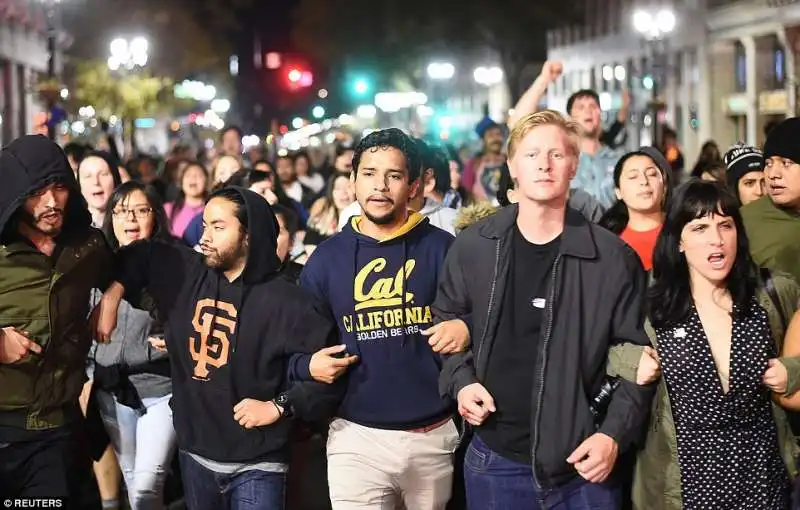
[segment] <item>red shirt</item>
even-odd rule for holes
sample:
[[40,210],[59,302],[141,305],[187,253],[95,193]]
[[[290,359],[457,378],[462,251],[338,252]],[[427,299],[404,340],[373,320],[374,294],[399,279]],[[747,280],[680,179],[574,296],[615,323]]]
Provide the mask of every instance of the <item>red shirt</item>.
[[655,228],[647,231],[635,231],[628,227],[624,229],[620,236],[622,240],[626,242],[639,256],[643,264],[646,271],[651,271],[653,263],[653,254],[657,238],[661,230],[661,225]]

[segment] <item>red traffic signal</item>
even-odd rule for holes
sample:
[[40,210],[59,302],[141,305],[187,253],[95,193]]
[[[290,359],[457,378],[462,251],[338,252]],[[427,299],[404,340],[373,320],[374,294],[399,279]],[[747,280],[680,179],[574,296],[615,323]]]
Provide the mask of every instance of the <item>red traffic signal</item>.
[[303,73],[298,69],[294,68],[290,69],[287,75],[288,79],[291,83],[297,83],[301,81]]

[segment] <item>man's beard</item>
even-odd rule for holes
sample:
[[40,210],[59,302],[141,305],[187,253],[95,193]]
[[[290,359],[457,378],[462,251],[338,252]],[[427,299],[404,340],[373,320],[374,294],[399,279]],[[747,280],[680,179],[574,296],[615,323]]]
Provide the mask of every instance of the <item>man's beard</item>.
[[503,143],[502,141],[491,141],[486,144],[486,152],[489,153],[494,154],[498,154],[500,153],[502,149]]
[[233,268],[239,261],[242,257],[246,256],[246,249],[240,244],[238,244],[230,250],[218,251],[220,250],[212,250],[211,254],[207,255],[204,252],[204,262],[208,267],[222,271],[227,271]]
[[[20,222],[31,229],[44,235],[50,237],[55,237],[59,235],[63,229],[65,219],[64,210],[57,208],[51,208],[35,216],[20,208]],[[61,225],[57,227],[53,227],[42,221],[42,217],[54,213],[61,214]]]
[[363,212],[367,219],[371,222],[376,225],[387,225],[397,220],[399,213],[398,209],[393,209],[382,216],[376,216],[371,214],[365,210]]

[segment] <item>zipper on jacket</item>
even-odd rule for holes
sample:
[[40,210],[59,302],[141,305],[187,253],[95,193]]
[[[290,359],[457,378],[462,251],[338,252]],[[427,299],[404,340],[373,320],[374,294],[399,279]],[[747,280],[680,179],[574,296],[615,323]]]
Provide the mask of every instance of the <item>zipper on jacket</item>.
[[537,474],[536,450],[538,449],[539,437],[539,424],[543,399],[545,376],[547,361],[548,347],[552,331],[554,312],[554,301],[556,293],[556,285],[559,266],[561,262],[562,256],[560,252],[553,265],[553,269],[551,275],[550,287],[547,305],[547,320],[544,338],[542,348],[542,360],[538,377],[539,389],[537,399],[536,413],[534,417],[532,445],[532,475],[534,483],[539,491],[543,490]]
[[490,291],[488,304],[487,317],[475,360],[476,370],[478,366],[480,358],[488,331],[489,324],[491,317],[495,296],[497,280],[499,271],[500,247],[500,240],[498,239],[496,243],[496,254],[493,275]]

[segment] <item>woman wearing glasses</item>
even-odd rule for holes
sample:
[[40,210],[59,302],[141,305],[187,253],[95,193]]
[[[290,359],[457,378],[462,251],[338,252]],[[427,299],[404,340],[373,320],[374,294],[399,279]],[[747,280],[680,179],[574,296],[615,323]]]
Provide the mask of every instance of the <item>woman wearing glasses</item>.
[[[94,363],[93,374],[100,410],[120,465],[127,488],[132,510],[163,508],[163,487],[176,442],[169,402],[172,392],[168,360],[158,321],[151,316],[148,296],[141,296],[135,307],[124,301],[119,310],[118,326],[108,344],[97,344],[90,356]],[[128,182],[118,187],[112,194],[106,209],[104,231],[111,246],[116,250],[139,240],[151,238],[170,238],[168,221],[163,206],[155,189],[135,182]],[[98,301],[102,293],[96,290],[92,300]]]

